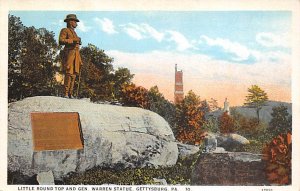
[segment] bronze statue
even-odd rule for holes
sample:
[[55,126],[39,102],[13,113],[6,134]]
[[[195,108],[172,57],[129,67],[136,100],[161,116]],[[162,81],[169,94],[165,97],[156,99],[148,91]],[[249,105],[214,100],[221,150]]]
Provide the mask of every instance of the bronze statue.
[[73,92],[76,76],[78,76],[79,75],[81,66],[83,64],[81,58],[79,50],[79,46],[81,45],[81,38],[78,37],[74,29],[77,27],[77,22],[79,22],[76,15],[74,14],[68,14],[64,20],[67,24],[67,28],[63,28],[60,32],[59,39],[59,43],[60,45],[64,45],[64,48],[62,54],[62,60],[63,68],[65,76],[64,81],[64,88],[65,92],[64,97],[67,98],[74,98],[73,96],[74,90]]

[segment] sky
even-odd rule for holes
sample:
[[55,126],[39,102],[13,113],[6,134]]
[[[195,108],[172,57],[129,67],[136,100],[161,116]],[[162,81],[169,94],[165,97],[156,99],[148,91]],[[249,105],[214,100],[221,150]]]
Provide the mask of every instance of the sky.
[[10,14],[20,17],[25,26],[33,26],[37,28],[45,28],[55,33],[57,40],[60,30],[67,25],[63,21],[67,14],[75,13],[80,21],[76,30],[77,34],[82,38],[82,47],[90,43],[105,51],[105,53],[114,58],[114,68],[127,67],[135,76],[132,82],[147,88],[157,85],[166,98],[173,102],[174,96],[174,72],[176,63],[183,72],[184,93],[193,90],[203,100],[217,99],[221,108],[226,97],[232,106],[243,104],[248,88],[252,85],[256,84],[266,91],[271,100],[291,102],[291,12],[287,11],[100,11],[95,12],[79,11],[70,12],[60,11],[11,11]]

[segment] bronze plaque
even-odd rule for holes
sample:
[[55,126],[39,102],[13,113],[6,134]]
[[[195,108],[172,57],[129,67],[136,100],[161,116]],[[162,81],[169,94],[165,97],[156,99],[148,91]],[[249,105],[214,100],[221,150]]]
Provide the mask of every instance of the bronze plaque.
[[31,113],[31,120],[33,136],[34,151],[53,150],[78,149],[83,149],[83,141],[80,123],[79,113],[75,112],[53,112],[45,113],[38,112],[34,113]]

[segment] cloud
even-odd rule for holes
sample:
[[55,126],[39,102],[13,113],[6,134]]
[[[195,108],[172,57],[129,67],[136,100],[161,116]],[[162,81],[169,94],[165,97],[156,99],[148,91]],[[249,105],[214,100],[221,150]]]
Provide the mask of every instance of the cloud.
[[287,33],[283,34],[277,34],[265,32],[261,32],[263,33],[258,33],[256,36],[256,41],[261,45],[267,47],[283,47],[290,48],[290,42],[289,35]]
[[114,34],[118,33],[115,28],[114,24],[112,23],[114,22],[107,18],[99,19],[101,18],[94,18],[94,20],[100,27],[102,31],[108,34]]
[[225,52],[233,54],[236,56],[233,60],[238,61],[244,61],[248,59],[251,53],[251,51],[245,46],[239,43],[230,41],[231,40],[219,38],[214,39],[204,35],[203,34],[200,38],[206,42],[208,46],[217,46],[222,48]]
[[124,31],[131,37],[137,40],[140,40],[145,38],[140,31],[137,30],[133,28],[124,28]]
[[147,31],[149,35],[159,42],[161,42],[162,41],[164,37],[164,33],[162,33],[158,31],[154,28],[147,24],[141,24],[142,27]]
[[159,42],[161,42],[162,41],[164,37],[164,33],[160,32],[148,24],[147,23],[137,24],[131,23],[129,23],[125,25],[121,25],[124,29],[124,30],[128,35],[137,40],[139,40],[147,38],[152,38]]
[[86,26],[84,21],[82,20],[76,24],[78,24],[77,28],[79,28],[77,29],[83,32],[87,32],[92,28],[87,26]]
[[177,46],[177,50],[179,51],[183,51],[190,48],[194,48],[194,47],[188,40],[184,35],[179,32],[170,30],[166,32],[168,32],[171,36],[169,39],[169,41],[173,41],[175,42]]

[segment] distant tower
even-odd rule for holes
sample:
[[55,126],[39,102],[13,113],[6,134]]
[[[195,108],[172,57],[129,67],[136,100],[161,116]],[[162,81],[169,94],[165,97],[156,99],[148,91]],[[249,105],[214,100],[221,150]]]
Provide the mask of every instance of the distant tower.
[[223,111],[226,112],[227,110],[228,114],[229,115],[230,115],[230,111],[229,102],[228,103],[227,99],[226,97],[224,103],[224,107]]
[[175,104],[179,103],[184,99],[183,84],[183,73],[181,69],[181,71],[177,71],[177,63],[175,66],[175,83],[174,100]]

